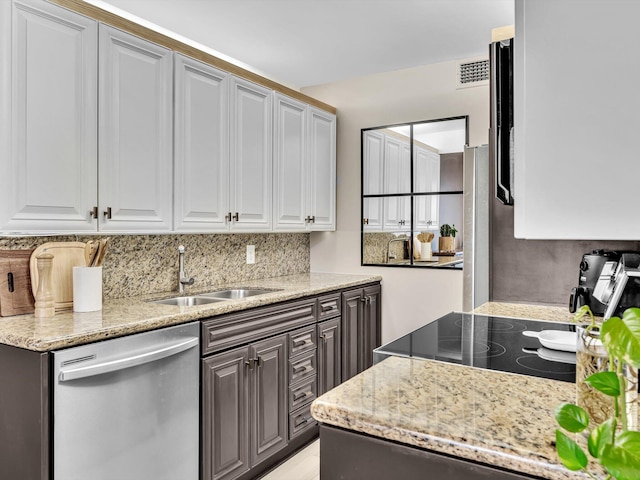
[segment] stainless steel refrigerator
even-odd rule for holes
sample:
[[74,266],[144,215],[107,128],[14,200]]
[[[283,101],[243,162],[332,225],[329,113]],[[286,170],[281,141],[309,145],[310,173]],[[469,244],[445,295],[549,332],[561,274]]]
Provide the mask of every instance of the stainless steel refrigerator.
[[463,181],[463,200],[464,218],[463,241],[464,254],[463,269],[463,310],[468,312],[488,301],[490,286],[489,278],[490,252],[489,246],[490,238],[489,220],[490,180],[489,146],[483,145],[474,147],[465,147],[463,165],[464,176]]

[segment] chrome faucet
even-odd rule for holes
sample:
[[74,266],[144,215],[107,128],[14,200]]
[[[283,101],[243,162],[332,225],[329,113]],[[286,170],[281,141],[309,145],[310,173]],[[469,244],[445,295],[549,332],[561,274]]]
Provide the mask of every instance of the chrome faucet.
[[185,247],[181,245],[178,247],[179,257],[179,293],[182,294],[184,293],[184,285],[192,285],[195,281],[195,277],[188,277],[184,270],[184,259]]
[[389,263],[391,259],[397,259],[396,255],[392,255],[390,252],[391,246],[392,243],[397,242],[408,242],[408,238],[404,237],[400,237],[396,238],[392,238],[388,243],[387,248],[387,256],[386,263]]

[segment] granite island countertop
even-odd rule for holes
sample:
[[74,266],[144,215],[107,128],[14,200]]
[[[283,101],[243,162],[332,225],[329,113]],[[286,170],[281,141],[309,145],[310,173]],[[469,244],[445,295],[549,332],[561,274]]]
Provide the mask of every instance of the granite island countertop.
[[[555,407],[564,402],[576,403],[576,385],[570,383],[431,360],[391,356],[316,399],[311,406],[312,416],[322,423],[417,447],[551,480],[575,480],[588,478],[586,474],[568,471],[559,461],[554,448],[556,423],[553,414]],[[566,308],[535,305],[487,303],[473,313],[548,321],[569,321],[573,316]],[[605,478],[597,465],[595,470]]]
[[199,290],[190,289],[188,295],[229,288],[257,288],[276,289],[277,291],[240,299],[228,300],[204,305],[185,307],[148,303],[152,300],[178,296],[178,292],[157,293],[138,297],[104,300],[102,311],[79,313],[69,311],[57,312],[53,318],[35,318],[33,314],[4,317],[0,317],[0,343],[30,350],[43,352],[155,329],[247,309],[381,281],[382,276],[316,273],[285,276],[220,285]]

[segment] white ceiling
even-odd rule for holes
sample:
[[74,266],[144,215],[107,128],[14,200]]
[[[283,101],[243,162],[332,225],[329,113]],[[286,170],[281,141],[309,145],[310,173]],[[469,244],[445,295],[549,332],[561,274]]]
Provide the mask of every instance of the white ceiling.
[[513,24],[514,0],[103,0],[84,0],[106,9],[147,21],[175,37],[195,44],[264,76],[294,88],[328,83],[340,80],[446,61],[487,55],[492,28]]

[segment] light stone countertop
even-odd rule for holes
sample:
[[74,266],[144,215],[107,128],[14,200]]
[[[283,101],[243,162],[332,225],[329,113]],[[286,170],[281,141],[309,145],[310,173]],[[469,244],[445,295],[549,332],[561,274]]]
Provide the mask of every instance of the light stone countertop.
[[106,300],[101,311],[80,313],[70,311],[58,312],[52,318],[35,318],[33,314],[8,317],[0,317],[0,343],[41,352],[78,345],[179,324],[223,314],[324,293],[374,282],[381,281],[381,276],[315,273],[309,273],[220,285],[200,291],[190,290],[189,295],[230,288],[259,288],[278,289],[278,291],[240,299],[229,300],[191,307],[182,307],[152,303],[148,301],[177,296],[177,292],[158,293],[141,297]]
[[[358,432],[542,478],[556,480],[575,480],[589,478],[584,474],[569,471],[560,464],[553,446],[556,425],[553,412],[559,403],[576,401],[576,384],[429,360],[395,357],[389,357],[316,399],[311,406],[312,415],[320,422]],[[572,317],[567,308],[517,304],[489,303],[477,308],[473,313],[551,321],[569,321]],[[601,475],[603,470],[594,470]]]

